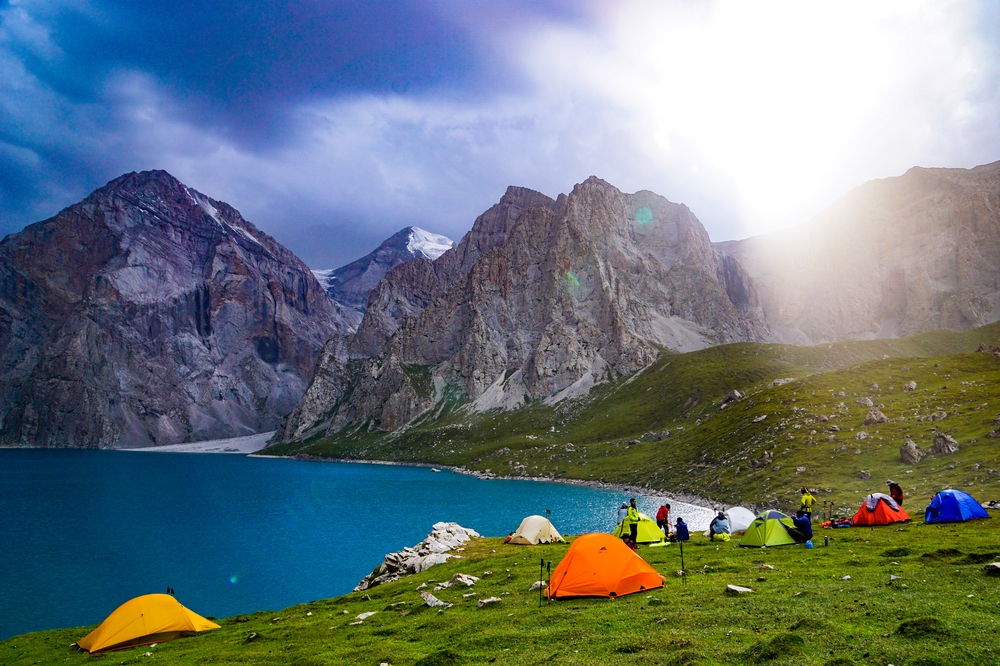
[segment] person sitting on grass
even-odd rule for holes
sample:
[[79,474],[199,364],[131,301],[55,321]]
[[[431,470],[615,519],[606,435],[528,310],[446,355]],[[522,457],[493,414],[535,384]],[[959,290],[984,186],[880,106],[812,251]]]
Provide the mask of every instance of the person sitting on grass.
[[672,542],[680,542],[689,540],[689,531],[687,526],[681,517],[678,517],[675,527],[675,532],[671,535],[670,540]]
[[[720,511],[716,517],[712,521],[709,526],[710,540],[715,541],[716,539],[716,535],[720,535],[721,540],[727,540],[730,532],[730,528],[728,520],[725,514]],[[721,537],[721,535],[725,535],[725,537]]]
[[792,518],[794,528],[785,527],[788,534],[798,543],[804,543],[812,538],[813,535],[811,521],[805,511],[800,509]]
[[633,541],[627,533],[622,536],[622,540],[631,550],[636,551],[638,547],[635,541]]

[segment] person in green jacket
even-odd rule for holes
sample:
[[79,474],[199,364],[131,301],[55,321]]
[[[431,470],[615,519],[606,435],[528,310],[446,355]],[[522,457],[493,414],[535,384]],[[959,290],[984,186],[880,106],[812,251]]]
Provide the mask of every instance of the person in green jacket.
[[801,510],[805,513],[805,517],[811,521],[812,517],[812,507],[815,505],[816,501],[815,497],[810,494],[808,488],[802,486],[801,491],[802,496],[800,500]]
[[636,500],[633,496],[630,501],[626,518],[630,531],[631,538],[633,543],[637,542],[637,534],[639,518],[638,510],[636,504]]

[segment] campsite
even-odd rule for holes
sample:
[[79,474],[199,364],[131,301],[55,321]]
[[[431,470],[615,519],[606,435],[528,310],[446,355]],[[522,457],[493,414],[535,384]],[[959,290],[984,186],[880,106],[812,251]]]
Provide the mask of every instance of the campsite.
[[[733,543],[711,543],[699,533],[683,546],[688,575],[679,578],[679,545],[639,549],[638,554],[665,577],[662,588],[615,598],[578,598],[548,602],[529,587],[538,579],[541,561],[555,569],[576,538],[565,534],[567,542],[532,546],[505,546],[499,537],[468,541],[461,557],[401,580],[357,593],[288,608],[218,619],[221,628],[193,637],[91,657],[68,647],[93,628],[60,629],[15,637],[0,644],[0,664],[164,663],[179,664],[478,664],[766,664],[935,666],[992,663],[1000,659],[998,579],[985,574],[984,564],[1000,559],[1000,546],[995,519],[926,525],[919,519],[900,525],[816,530],[817,541],[828,535],[830,547],[740,548]],[[417,587],[430,589],[462,572],[480,579],[471,587],[460,586],[432,593],[452,607],[440,609],[424,606]],[[729,584],[754,590],[736,597],[725,594]],[[493,597],[500,600],[478,609],[476,601]]]

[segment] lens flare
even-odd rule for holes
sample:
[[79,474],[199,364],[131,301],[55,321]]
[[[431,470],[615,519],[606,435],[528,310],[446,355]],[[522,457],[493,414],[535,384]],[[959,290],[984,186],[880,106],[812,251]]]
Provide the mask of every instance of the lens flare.
[[566,285],[570,287],[579,287],[580,283],[576,277],[571,271],[567,271],[564,276]]
[[649,224],[652,220],[653,217],[651,209],[645,206],[637,210],[635,218],[636,223],[642,225]]

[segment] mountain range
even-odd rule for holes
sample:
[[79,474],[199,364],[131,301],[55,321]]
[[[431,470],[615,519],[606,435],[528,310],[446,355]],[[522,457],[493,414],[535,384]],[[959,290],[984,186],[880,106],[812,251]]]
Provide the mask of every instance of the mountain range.
[[746,240],[713,243],[692,210],[649,191],[628,194],[593,176],[557,198],[511,186],[458,243],[413,227],[403,229],[369,255],[337,270],[313,271],[230,207],[186,187],[164,172],[128,173],[52,218],[2,240],[0,251],[0,445],[129,446],[176,443],[280,428],[275,442],[306,441],[350,430],[395,431],[459,407],[471,414],[579,398],[603,382],[633,376],[666,354],[688,352],[730,342],[783,342],[808,345],[841,340],[887,338],[941,328],[966,330],[1000,318],[1000,162],[970,169],[912,169],[903,176],[865,183],[805,225]]

